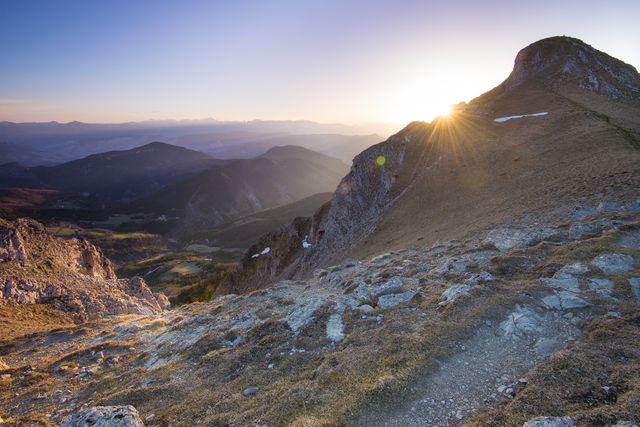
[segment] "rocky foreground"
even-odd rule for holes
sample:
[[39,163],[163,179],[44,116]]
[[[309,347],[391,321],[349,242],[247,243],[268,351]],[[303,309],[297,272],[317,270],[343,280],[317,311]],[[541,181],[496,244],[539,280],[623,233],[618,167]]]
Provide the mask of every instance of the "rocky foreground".
[[269,288],[238,296],[230,295],[170,311],[123,315],[0,342],[0,415],[5,425],[90,425],[107,420],[130,423],[110,425],[191,426],[195,425],[274,426],[346,425],[379,426],[523,426],[629,426],[640,421],[640,314],[640,200],[602,203],[598,206],[574,205],[553,209],[554,223],[524,218],[475,235],[464,241],[450,241],[383,254],[366,261],[348,260],[331,268],[316,270],[309,280],[282,281]]

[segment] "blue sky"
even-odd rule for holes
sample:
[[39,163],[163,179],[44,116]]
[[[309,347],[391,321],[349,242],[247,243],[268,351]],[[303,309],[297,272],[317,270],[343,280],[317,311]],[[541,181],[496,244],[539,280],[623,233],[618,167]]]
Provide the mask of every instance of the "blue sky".
[[275,119],[308,119],[329,122],[403,122],[416,119],[429,119],[444,105],[471,98],[496,85],[509,74],[517,50],[538,39],[561,34],[574,36],[635,66],[640,66],[639,1],[483,1],[302,1],[60,1],[0,0],[0,120],[26,121],[73,120],[104,122],[152,119],[213,117],[224,120]]

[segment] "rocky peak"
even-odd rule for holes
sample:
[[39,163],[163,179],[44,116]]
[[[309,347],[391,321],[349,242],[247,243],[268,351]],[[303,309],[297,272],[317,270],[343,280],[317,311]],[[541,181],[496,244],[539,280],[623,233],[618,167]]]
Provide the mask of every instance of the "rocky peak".
[[83,274],[102,279],[115,279],[116,277],[112,264],[99,249],[85,239],[78,239],[62,240],[50,235],[42,224],[29,218],[21,218],[11,222],[0,220],[0,262],[17,262],[24,266],[42,267],[43,265],[50,269],[61,271],[63,270]]
[[169,305],[167,298],[161,294],[153,294],[142,278],[124,279],[117,279],[111,263],[98,248],[85,239],[75,239],[63,240],[50,235],[42,224],[31,219],[23,218],[12,222],[0,220],[0,301],[10,301],[22,304],[46,304],[69,313],[78,320],[94,319],[107,315],[134,313],[143,313],[148,314],[160,312]]
[[640,76],[634,67],[598,50],[578,39],[563,36],[542,39],[520,50],[516,57],[512,74],[498,87],[508,92],[526,83],[533,81],[539,82],[552,87],[566,83],[571,83],[588,90],[616,99],[624,97],[640,95]]

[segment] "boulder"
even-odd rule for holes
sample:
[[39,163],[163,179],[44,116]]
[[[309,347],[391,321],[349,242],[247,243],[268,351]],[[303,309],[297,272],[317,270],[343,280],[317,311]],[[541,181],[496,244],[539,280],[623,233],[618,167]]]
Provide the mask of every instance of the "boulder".
[[378,300],[377,306],[382,309],[386,309],[394,307],[402,303],[407,302],[414,298],[418,293],[414,291],[408,291],[400,294],[393,294],[381,296]]
[[97,406],[82,410],[73,415],[59,426],[61,427],[145,427],[136,409],[130,405],[125,406]]
[[550,309],[561,310],[574,309],[583,308],[591,305],[590,303],[581,298],[575,293],[567,291],[561,291],[543,298],[542,301],[546,307]]
[[469,294],[472,289],[471,285],[463,284],[457,284],[445,290],[442,294],[444,300],[439,303],[440,306],[444,306],[448,305],[452,303],[461,296]]
[[342,320],[342,316],[338,314],[332,314],[329,318],[326,327],[326,332],[327,338],[334,342],[341,341],[344,337],[344,325]]
[[377,287],[373,292],[375,297],[379,298],[386,295],[394,294],[398,294],[404,292],[404,283],[402,277],[394,276],[387,282],[381,286]]
[[574,423],[570,417],[538,417],[528,421],[524,423],[522,427],[573,427]]
[[598,255],[591,263],[606,274],[615,274],[628,272],[633,269],[634,260],[632,256],[624,254],[607,253],[607,254]]
[[542,330],[541,322],[541,318],[530,308],[517,305],[515,309],[507,318],[507,319],[500,323],[500,328],[503,332],[504,336],[508,338],[522,338],[533,334],[538,333]]

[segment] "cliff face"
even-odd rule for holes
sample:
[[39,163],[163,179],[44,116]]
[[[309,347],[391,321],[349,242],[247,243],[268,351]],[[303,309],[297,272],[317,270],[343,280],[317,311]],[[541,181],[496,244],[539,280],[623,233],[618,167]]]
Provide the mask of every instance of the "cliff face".
[[107,315],[134,313],[158,313],[168,306],[168,301],[163,294],[154,295],[141,278],[125,279],[117,279],[110,261],[103,255],[101,251],[88,241],[83,239],[62,240],[51,236],[42,224],[30,219],[23,218],[12,222],[0,220],[0,301],[11,301],[23,304],[46,304],[71,314],[78,320],[94,319]]
[[[240,293],[261,288],[281,279],[300,278],[307,277],[316,266],[335,262],[346,256],[355,244],[372,233],[382,216],[404,192],[411,180],[421,154],[421,143],[429,124],[417,122],[411,124],[391,138],[364,151],[354,158],[350,171],[340,182],[331,201],[320,208],[312,218],[297,218],[292,223],[262,237],[257,244],[251,247],[242,260],[240,270],[228,277],[219,287],[217,294]],[[265,255],[260,253],[266,248],[270,249]]]

